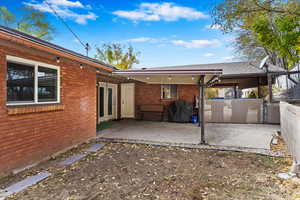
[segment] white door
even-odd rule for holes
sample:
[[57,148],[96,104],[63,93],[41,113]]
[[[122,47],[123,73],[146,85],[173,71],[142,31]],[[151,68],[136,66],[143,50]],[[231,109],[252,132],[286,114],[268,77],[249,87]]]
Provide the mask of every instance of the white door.
[[105,121],[113,119],[117,119],[117,85],[108,83],[101,82],[99,83],[98,100],[98,113],[99,119],[98,123],[101,121]]
[[127,83],[125,84],[121,84],[121,118],[134,118],[135,116],[135,87],[134,83]]

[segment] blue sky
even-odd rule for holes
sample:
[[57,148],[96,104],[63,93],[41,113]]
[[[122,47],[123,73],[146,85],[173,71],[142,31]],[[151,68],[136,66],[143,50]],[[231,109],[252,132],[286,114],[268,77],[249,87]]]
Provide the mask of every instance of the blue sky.
[[[212,7],[222,0],[176,0],[170,1],[136,0],[47,0],[80,37],[84,43],[88,42],[92,47],[90,56],[93,56],[95,52],[95,46],[100,46],[104,43],[115,42],[127,44],[131,44],[136,50],[141,52],[140,59],[140,64],[134,67],[148,67],[206,63],[227,62],[236,61],[235,55],[231,45],[234,36],[229,34],[225,35],[220,32],[217,27],[210,27],[211,22],[210,11]],[[55,38],[52,42],[62,46],[84,54],[84,49],[60,21],[54,16],[52,12],[42,0],[0,0],[1,4],[8,7],[14,13],[20,13],[20,9],[25,5],[29,5],[46,13],[50,22],[56,29]]]

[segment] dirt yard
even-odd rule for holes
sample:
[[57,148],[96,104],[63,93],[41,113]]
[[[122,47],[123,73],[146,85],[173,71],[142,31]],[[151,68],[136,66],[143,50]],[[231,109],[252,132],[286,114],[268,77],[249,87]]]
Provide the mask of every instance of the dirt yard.
[[221,152],[141,145],[123,144],[107,144],[104,148],[95,153],[68,167],[58,167],[53,165],[65,157],[81,150],[83,146],[67,153],[53,160],[45,162],[33,169],[25,171],[16,176],[0,180],[0,186],[5,187],[6,185],[30,174],[34,174],[42,170],[47,170],[53,174],[51,177],[28,189],[7,199],[27,199],[38,200],[43,199],[56,200],[135,200],[153,200],[157,199],[164,200],[170,200],[239,199],[269,199],[276,200],[282,199],[287,200],[300,198],[300,185],[278,179],[275,174],[287,167],[285,159],[272,158],[251,154],[231,152]]

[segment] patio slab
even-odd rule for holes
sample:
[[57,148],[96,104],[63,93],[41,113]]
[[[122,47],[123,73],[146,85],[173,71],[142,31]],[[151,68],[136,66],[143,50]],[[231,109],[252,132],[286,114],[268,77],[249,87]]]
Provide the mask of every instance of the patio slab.
[[206,126],[207,127],[206,138],[209,144],[213,145],[228,146],[240,147],[253,148],[266,149],[270,149],[270,145],[273,135],[278,133],[276,132],[280,130],[280,125],[255,124],[215,124],[211,123]]
[[[184,123],[154,122],[150,121],[120,120],[122,121],[111,122],[113,123],[112,128],[106,129],[98,133],[98,137],[106,139],[136,140],[156,142],[180,144],[199,144],[201,137],[200,129],[196,124]],[[205,128],[206,130],[206,140],[209,145],[236,147],[241,147],[263,149],[270,149],[270,143],[273,135],[280,129],[280,125],[250,124],[226,124],[208,123]]]

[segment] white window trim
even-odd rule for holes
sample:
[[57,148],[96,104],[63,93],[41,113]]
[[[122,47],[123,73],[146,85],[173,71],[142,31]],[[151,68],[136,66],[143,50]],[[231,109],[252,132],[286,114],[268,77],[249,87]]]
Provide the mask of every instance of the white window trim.
[[[176,84],[161,84],[161,100],[167,100],[178,99],[178,85]],[[163,87],[166,86],[170,87],[169,89],[171,90],[171,85],[176,85],[176,97],[164,98],[163,97]]]
[[[26,105],[36,105],[49,104],[53,104],[60,103],[61,98],[60,93],[61,95],[61,90],[60,86],[61,82],[60,77],[61,79],[60,72],[60,67],[58,66],[53,65],[45,63],[27,59],[17,57],[8,55],[6,57],[6,63],[8,62],[12,62],[22,64],[34,66],[35,77],[34,84],[34,102],[23,102],[17,103],[19,102],[14,102],[10,103],[8,102],[5,104],[9,106]],[[48,68],[57,70],[57,101],[42,102],[38,102],[38,75],[37,77],[38,71],[38,66]]]

